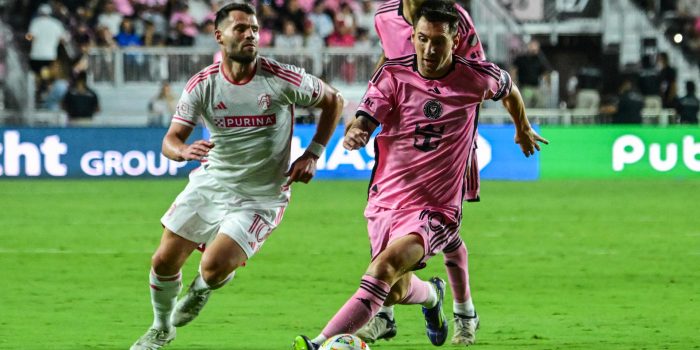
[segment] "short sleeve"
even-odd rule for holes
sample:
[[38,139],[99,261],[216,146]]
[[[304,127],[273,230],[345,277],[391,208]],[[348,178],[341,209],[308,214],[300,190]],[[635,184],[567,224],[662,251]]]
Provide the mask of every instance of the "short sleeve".
[[177,123],[191,127],[195,127],[198,122],[198,118],[203,114],[201,94],[200,90],[195,85],[195,87],[184,90],[180,98],[176,107],[175,113],[172,118],[172,122]]
[[393,109],[393,95],[394,85],[389,74],[385,73],[381,67],[374,78],[368,83],[368,88],[359,105],[356,116],[363,116],[368,118],[377,124],[382,124],[386,122],[389,114]]
[[486,59],[482,43],[476,31],[473,21],[467,11],[458,5],[456,5],[460,18],[458,25],[458,31],[460,35],[460,42],[455,51],[456,55],[463,57],[469,60],[473,60],[482,61]]
[[510,94],[512,87],[512,80],[508,72],[502,69],[492,62],[482,61],[478,62],[472,61],[468,64],[475,71],[485,79],[484,94],[484,100],[490,99],[494,101],[498,101]]
[[324,83],[319,78],[307,73],[304,69],[288,64],[284,64],[268,59],[263,59],[261,63],[263,70],[267,71],[276,77],[283,95],[287,98],[290,104],[296,104],[307,107],[312,107],[316,105],[322,100]]

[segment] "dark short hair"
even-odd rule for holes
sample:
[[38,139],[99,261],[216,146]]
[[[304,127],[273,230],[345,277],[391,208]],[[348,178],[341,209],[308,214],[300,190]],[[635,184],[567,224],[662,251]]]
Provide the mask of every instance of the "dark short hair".
[[448,23],[448,26],[451,33],[456,33],[460,17],[455,5],[455,0],[426,0],[416,11],[413,17],[414,19],[413,23],[414,29],[420,18],[424,17],[428,22],[444,22]]
[[694,94],[696,90],[696,85],[694,81],[689,80],[687,81],[686,82],[686,93],[690,95],[692,95]]
[[216,13],[215,22],[215,27],[218,28],[221,23],[228,18],[230,11],[240,11],[250,15],[256,15],[256,11],[250,4],[246,3],[230,3],[220,8]]

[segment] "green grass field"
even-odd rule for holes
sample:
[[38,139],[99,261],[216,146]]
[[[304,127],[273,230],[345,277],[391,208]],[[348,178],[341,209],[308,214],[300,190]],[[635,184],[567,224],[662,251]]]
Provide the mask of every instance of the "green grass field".
[[[697,211],[700,194],[700,181],[578,181],[484,182],[481,204],[467,204],[461,232],[470,249],[471,286],[482,324],[474,349],[700,349],[700,220]],[[0,181],[0,349],[127,349],[151,323],[148,281],[149,258],[160,238],[159,218],[186,182],[182,181]],[[214,295],[202,315],[190,325],[179,330],[178,337],[167,349],[286,349],[298,333],[315,336],[346,299],[355,291],[367,262],[369,250],[362,211],[365,203],[366,183],[319,181],[307,186],[295,185],[292,201],[283,222],[258,255],[239,271],[234,282]],[[432,348],[425,335],[419,306],[401,306],[396,309],[399,333],[395,340],[375,345],[373,349],[423,350]],[[440,256],[417,274],[425,278],[435,274],[446,277]],[[187,285],[196,269],[200,253],[196,253],[183,271]]]

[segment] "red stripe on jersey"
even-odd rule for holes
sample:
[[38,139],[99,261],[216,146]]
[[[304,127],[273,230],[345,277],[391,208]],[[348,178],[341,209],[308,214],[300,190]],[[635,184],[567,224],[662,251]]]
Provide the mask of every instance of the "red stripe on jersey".
[[297,86],[301,86],[302,76],[295,72],[289,70],[277,65],[272,64],[266,60],[262,60],[262,67],[269,72],[281,78],[287,78],[283,79]]
[[218,67],[216,67],[204,72],[200,73],[192,78],[190,80],[187,84],[185,90],[189,93],[201,82],[205,80],[211,75],[218,73],[219,71]]
[[300,82],[284,76],[275,71],[272,70],[265,67],[263,67],[263,71],[264,70],[279,78],[288,82],[298,87],[299,86],[302,84]]
[[194,127],[196,124],[188,120],[176,115],[175,115],[171,118],[174,119],[184,122],[189,125]]
[[279,64],[275,62],[267,60],[263,60],[262,62],[267,64],[269,66],[290,74],[301,79],[302,75],[298,73],[286,68]]
[[193,76],[189,79],[187,85],[186,83],[186,87],[188,87],[193,83],[200,77],[211,71],[216,70],[218,70],[218,65],[215,66],[213,65],[204,69]]
[[301,84],[301,76],[298,75],[292,72],[281,69],[278,67],[272,66],[268,64],[263,64],[262,66],[264,70],[266,70],[271,73],[281,78],[286,78],[285,80],[289,81],[294,84],[298,86]]

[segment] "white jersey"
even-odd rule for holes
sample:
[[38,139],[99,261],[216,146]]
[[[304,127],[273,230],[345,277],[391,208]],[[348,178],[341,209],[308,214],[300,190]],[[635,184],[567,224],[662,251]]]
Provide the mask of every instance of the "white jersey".
[[294,117],[294,104],[305,106],[314,106],[321,100],[323,84],[319,79],[307,73],[301,68],[277,62],[271,59],[258,56],[256,64],[256,70],[250,81],[238,84],[231,81],[224,75],[219,62],[202,70],[188,81],[176,109],[172,122],[194,127],[200,117],[210,132],[212,142],[216,145],[210,151],[204,167],[221,185],[242,197],[261,202],[286,202],[289,198],[289,189],[284,186],[287,180],[285,175],[290,163],[290,151]]

